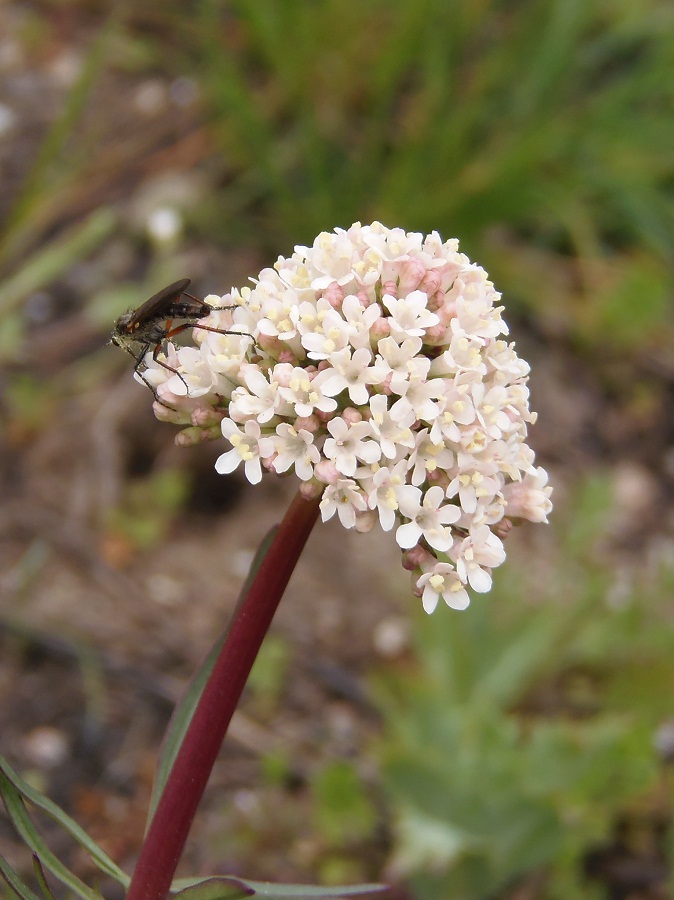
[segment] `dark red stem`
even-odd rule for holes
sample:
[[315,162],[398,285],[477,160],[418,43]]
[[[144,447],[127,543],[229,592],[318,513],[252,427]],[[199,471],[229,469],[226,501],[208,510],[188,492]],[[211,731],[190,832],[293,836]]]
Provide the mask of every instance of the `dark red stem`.
[[163,900],[167,895],[194,816],[228,727],[251,669],[284,591],[318,515],[319,501],[305,499],[297,494],[280,525],[247,593],[236,610],[220,654],[201,696],[169,776],[141,850],[126,900]]

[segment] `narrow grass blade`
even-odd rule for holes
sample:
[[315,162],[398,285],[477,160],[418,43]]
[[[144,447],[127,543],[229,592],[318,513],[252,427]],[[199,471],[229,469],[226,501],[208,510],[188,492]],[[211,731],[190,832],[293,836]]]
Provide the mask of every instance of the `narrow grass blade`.
[[[0,756],[0,786],[5,797],[5,786],[8,785],[18,795],[19,799],[23,798],[38,808],[55,821],[81,846],[87,851],[100,870],[127,888],[130,881],[129,876],[118,866],[107,855],[87,834],[76,822],[54,803],[27,784],[11,767],[4,758]],[[45,863],[46,859],[42,852],[28,843]],[[22,803],[23,817],[28,818]],[[16,807],[16,798],[12,801]],[[12,797],[8,789],[7,794]]]
[[0,856],[0,874],[4,879],[11,890],[22,900],[41,900],[41,898],[25,885],[18,875],[2,856]]
[[26,811],[22,796],[4,775],[0,775],[0,792],[9,817],[20,836],[27,845],[40,859],[44,865],[59,881],[84,900],[100,900],[100,895],[91,889],[68,869],[61,862],[46,845],[32,823]]

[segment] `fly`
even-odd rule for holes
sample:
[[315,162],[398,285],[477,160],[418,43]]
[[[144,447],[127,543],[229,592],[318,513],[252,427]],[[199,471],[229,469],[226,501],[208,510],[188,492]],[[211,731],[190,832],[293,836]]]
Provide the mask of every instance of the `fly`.
[[121,315],[116,322],[111,337],[111,342],[128,352],[135,360],[134,371],[152,391],[156,400],[167,408],[171,408],[158,397],[156,390],[144,376],[141,370],[147,353],[151,350],[153,359],[159,365],[182,378],[177,370],[159,358],[159,353],[164,349],[166,342],[189,328],[196,328],[221,334],[229,332],[198,323],[213,311],[235,308],[231,306],[214,307],[186,292],[191,279],[185,278],[171,284],[156,293],[135,310],[131,310]]

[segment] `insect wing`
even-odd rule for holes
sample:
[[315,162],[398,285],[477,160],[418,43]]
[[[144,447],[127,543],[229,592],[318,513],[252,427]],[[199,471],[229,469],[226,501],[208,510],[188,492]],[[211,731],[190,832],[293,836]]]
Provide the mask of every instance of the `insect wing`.
[[124,323],[124,331],[129,334],[141,331],[145,327],[160,319],[168,318],[175,315],[175,307],[181,296],[190,283],[191,279],[185,278],[171,284],[154,294],[132,313],[130,319]]

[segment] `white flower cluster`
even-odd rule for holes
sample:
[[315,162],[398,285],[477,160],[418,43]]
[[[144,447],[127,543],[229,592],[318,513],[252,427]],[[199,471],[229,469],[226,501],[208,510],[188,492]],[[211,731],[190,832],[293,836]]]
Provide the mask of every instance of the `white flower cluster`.
[[200,323],[218,331],[193,329],[197,347],[170,347],[165,362],[176,370],[176,375],[147,356],[145,376],[156,388],[158,397],[177,411],[156,405],[160,417],[189,424],[184,441],[219,430],[233,447],[217,459],[216,471],[228,474],[243,462],[247,480],[259,483],[263,468],[276,473],[296,472],[307,496],[319,494],[323,521],[337,514],[343,525],[369,531],[378,520],[384,530],[393,530],[426,611],[433,611],[440,598],[457,610],[468,606],[467,586],[480,593],[491,588],[491,569],[505,561],[503,539],[512,520],[545,521],[551,505],[546,471],[535,467],[533,451],[526,445],[527,423],[536,420],[528,405],[527,365],[501,336],[507,334],[496,292],[485,271],[458,251],[458,242],[374,224],[319,234],[311,247],[296,247],[292,256],[261,272],[253,285],[206,302],[232,308],[215,312]]

